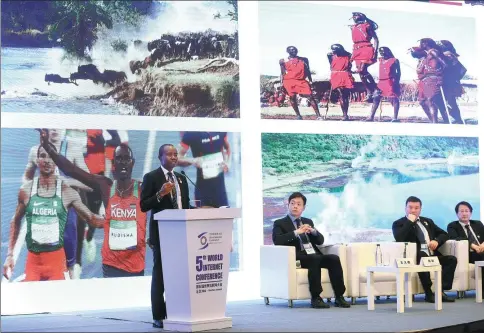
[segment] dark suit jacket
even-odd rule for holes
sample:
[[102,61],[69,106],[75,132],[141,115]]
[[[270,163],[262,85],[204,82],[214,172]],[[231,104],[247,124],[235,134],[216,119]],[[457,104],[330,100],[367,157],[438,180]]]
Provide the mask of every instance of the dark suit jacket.
[[[397,242],[412,242],[417,244],[417,253],[420,252],[421,245],[418,239],[416,231],[417,226],[416,222],[412,222],[406,217],[402,217],[402,218],[394,222],[392,228],[393,233],[394,237]],[[431,219],[425,217],[419,216],[421,222],[427,230],[430,240],[434,240],[438,242],[438,246],[437,249],[445,243],[449,238],[448,234],[443,230],[436,225]],[[439,251],[434,251],[436,255],[440,255]]]
[[[274,245],[278,245],[293,246],[296,248],[296,251],[302,251],[301,246],[299,238],[295,235],[294,231],[296,230],[295,226],[288,214],[286,217],[279,219],[275,221],[273,226],[272,237]],[[320,252],[316,245],[322,245],[324,242],[324,237],[318,230],[318,234],[315,236],[311,234],[307,234],[311,243],[316,252]],[[307,224],[314,228],[314,224],[312,220],[302,217],[301,216],[302,224]]]
[[[468,238],[463,227],[460,225],[459,221],[454,221],[449,223],[447,227],[447,231],[450,239],[461,240],[468,240]],[[480,221],[474,220],[470,220],[469,224],[476,235],[477,239],[481,244],[484,240],[484,224]],[[469,247],[471,245],[469,241]]]
[[[159,202],[157,201],[156,194],[167,180],[161,167],[160,167],[146,174],[143,179],[140,203],[141,210],[144,212],[151,210],[151,215],[149,227],[150,237],[150,244],[155,245],[159,244],[159,234],[157,221],[153,218],[156,213],[165,209],[173,209],[173,205],[169,194],[164,196]],[[182,209],[189,209],[189,195],[188,184],[186,178],[175,171],[174,174],[178,183],[181,193]]]

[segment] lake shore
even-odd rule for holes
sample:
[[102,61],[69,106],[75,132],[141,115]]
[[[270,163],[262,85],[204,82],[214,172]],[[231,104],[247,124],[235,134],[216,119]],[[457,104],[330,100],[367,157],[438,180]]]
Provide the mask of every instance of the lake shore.
[[317,187],[331,188],[340,187],[345,185],[350,177],[356,170],[364,174],[382,172],[393,172],[403,168],[407,170],[411,169],[412,172],[427,171],[431,170],[451,173],[457,171],[459,167],[468,168],[479,168],[479,157],[476,155],[454,157],[451,159],[441,158],[419,159],[401,159],[388,161],[375,168],[370,161],[366,161],[359,163],[356,167],[352,165],[352,161],[346,160],[334,160],[329,162],[311,163],[308,170],[295,174],[284,173],[275,175],[271,175],[263,171],[263,185],[264,197],[278,197],[290,191],[291,187],[299,188],[302,183],[319,179],[321,184]]

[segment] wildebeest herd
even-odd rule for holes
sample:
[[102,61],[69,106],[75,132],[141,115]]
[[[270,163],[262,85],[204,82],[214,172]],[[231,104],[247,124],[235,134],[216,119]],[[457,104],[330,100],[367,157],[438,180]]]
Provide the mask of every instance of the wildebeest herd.
[[[132,74],[139,73],[139,69],[153,66],[159,61],[185,61],[201,59],[230,58],[238,59],[238,33],[230,34],[223,34],[210,30],[203,32],[182,32],[178,34],[164,34],[158,39],[145,43],[139,39],[133,42],[135,47],[146,47],[151,54],[143,60],[132,60],[129,64]],[[95,65],[91,64],[78,66],[78,71],[70,74],[69,78],[63,77],[57,74],[45,74],[45,82],[51,83],[72,83],[77,85],[77,80],[91,80],[96,84],[100,84],[112,86],[121,83],[127,79],[126,73],[121,71],[105,70],[102,74]]]
[[78,85],[76,80],[92,80],[96,84],[100,84],[112,86],[124,82],[127,78],[126,73],[122,71],[106,70],[101,73],[95,65],[91,64],[87,64],[78,66],[77,72],[71,73],[69,78],[63,77],[57,74],[45,74],[44,81],[48,83],[72,83]]
[[[181,33],[177,35],[164,34],[158,39],[147,43],[147,47],[151,54],[142,61],[138,60],[130,61],[130,69],[133,74],[137,72],[140,68],[146,68],[150,66],[154,66],[158,61],[186,61],[202,59],[227,58],[231,58],[238,59],[238,32],[231,35],[227,34],[222,34],[209,30],[203,33],[199,32],[195,33]],[[135,45],[142,45],[142,41],[136,40]]]

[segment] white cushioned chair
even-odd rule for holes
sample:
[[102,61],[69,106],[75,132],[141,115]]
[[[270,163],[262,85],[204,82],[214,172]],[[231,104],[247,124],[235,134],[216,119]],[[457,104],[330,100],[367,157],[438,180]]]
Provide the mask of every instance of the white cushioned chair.
[[[294,246],[285,246],[265,245],[260,247],[260,294],[264,299],[266,304],[269,304],[269,299],[272,298],[288,300],[288,306],[293,307],[293,300],[298,300],[311,299],[307,274],[308,270],[304,268],[298,268],[296,262],[296,254]],[[323,254],[334,254],[339,256],[341,264],[343,268],[344,280],[345,285],[348,287],[346,269],[347,265],[346,256],[346,245],[339,244],[337,245],[325,245],[322,249]],[[323,298],[331,298],[335,297],[333,290],[331,286],[327,269],[322,268],[321,281],[323,292],[319,295]],[[348,288],[343,296],[348,296]]]
[[[469,264],[469,257],[468,240],[463,240],[459,241],[453,240],[448,240],[437,250],[444,255],[454,255],[457,259],[457,266],[455,271],[453,283],[451,291],[456,291],[460,297],[462,292],[469,290],[472,277],[474,276],[474,289],[475,287],[475,280],[474,271],[470,272],[470,266],[474,264]],[[424,293],[424,290],[420,281],[418,278],[418,286],[417,293]],[[434,279],[433,274],[431,274],[432,290],[434,290]]]
[[[395,260],[404,256],[405,243],[397,242],[367,242],[363,243],[351,243],[347,245],[347,264],[349,287],[349,295],[352,299],[353,305],[357,297],[367,297],[367,266],[376,266],[376,254],[377,244],[380,244],[383,257],[383,264],[387,264],[390,266],[396,266]],[[375,296],[395,296],[397,292],[396,287],[396,276],[392,273],[386,273],[376,272],[374,275],[374,288]],[[406,243],[406,258],[416,258],[416,243]],[[415,295],[416,285],[416,275],[412,273],[412,290]]]

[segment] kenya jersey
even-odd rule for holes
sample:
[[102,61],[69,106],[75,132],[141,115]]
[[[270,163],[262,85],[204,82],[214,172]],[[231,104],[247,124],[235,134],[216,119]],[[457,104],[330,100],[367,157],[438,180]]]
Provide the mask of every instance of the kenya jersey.
[[104,225],[104,240],[102,250],[103,264],[111,266],[128,272],[135,273],[144,270],[145,265],[146,233],[146,214],[141,211],[139,203],[140,191],[140,182],[136,180],[132,180],[133,184],[133,194],[127,198],[121,198],[116,191],[117,181],[113,183],[108,204],[106,208],[106,222]]

